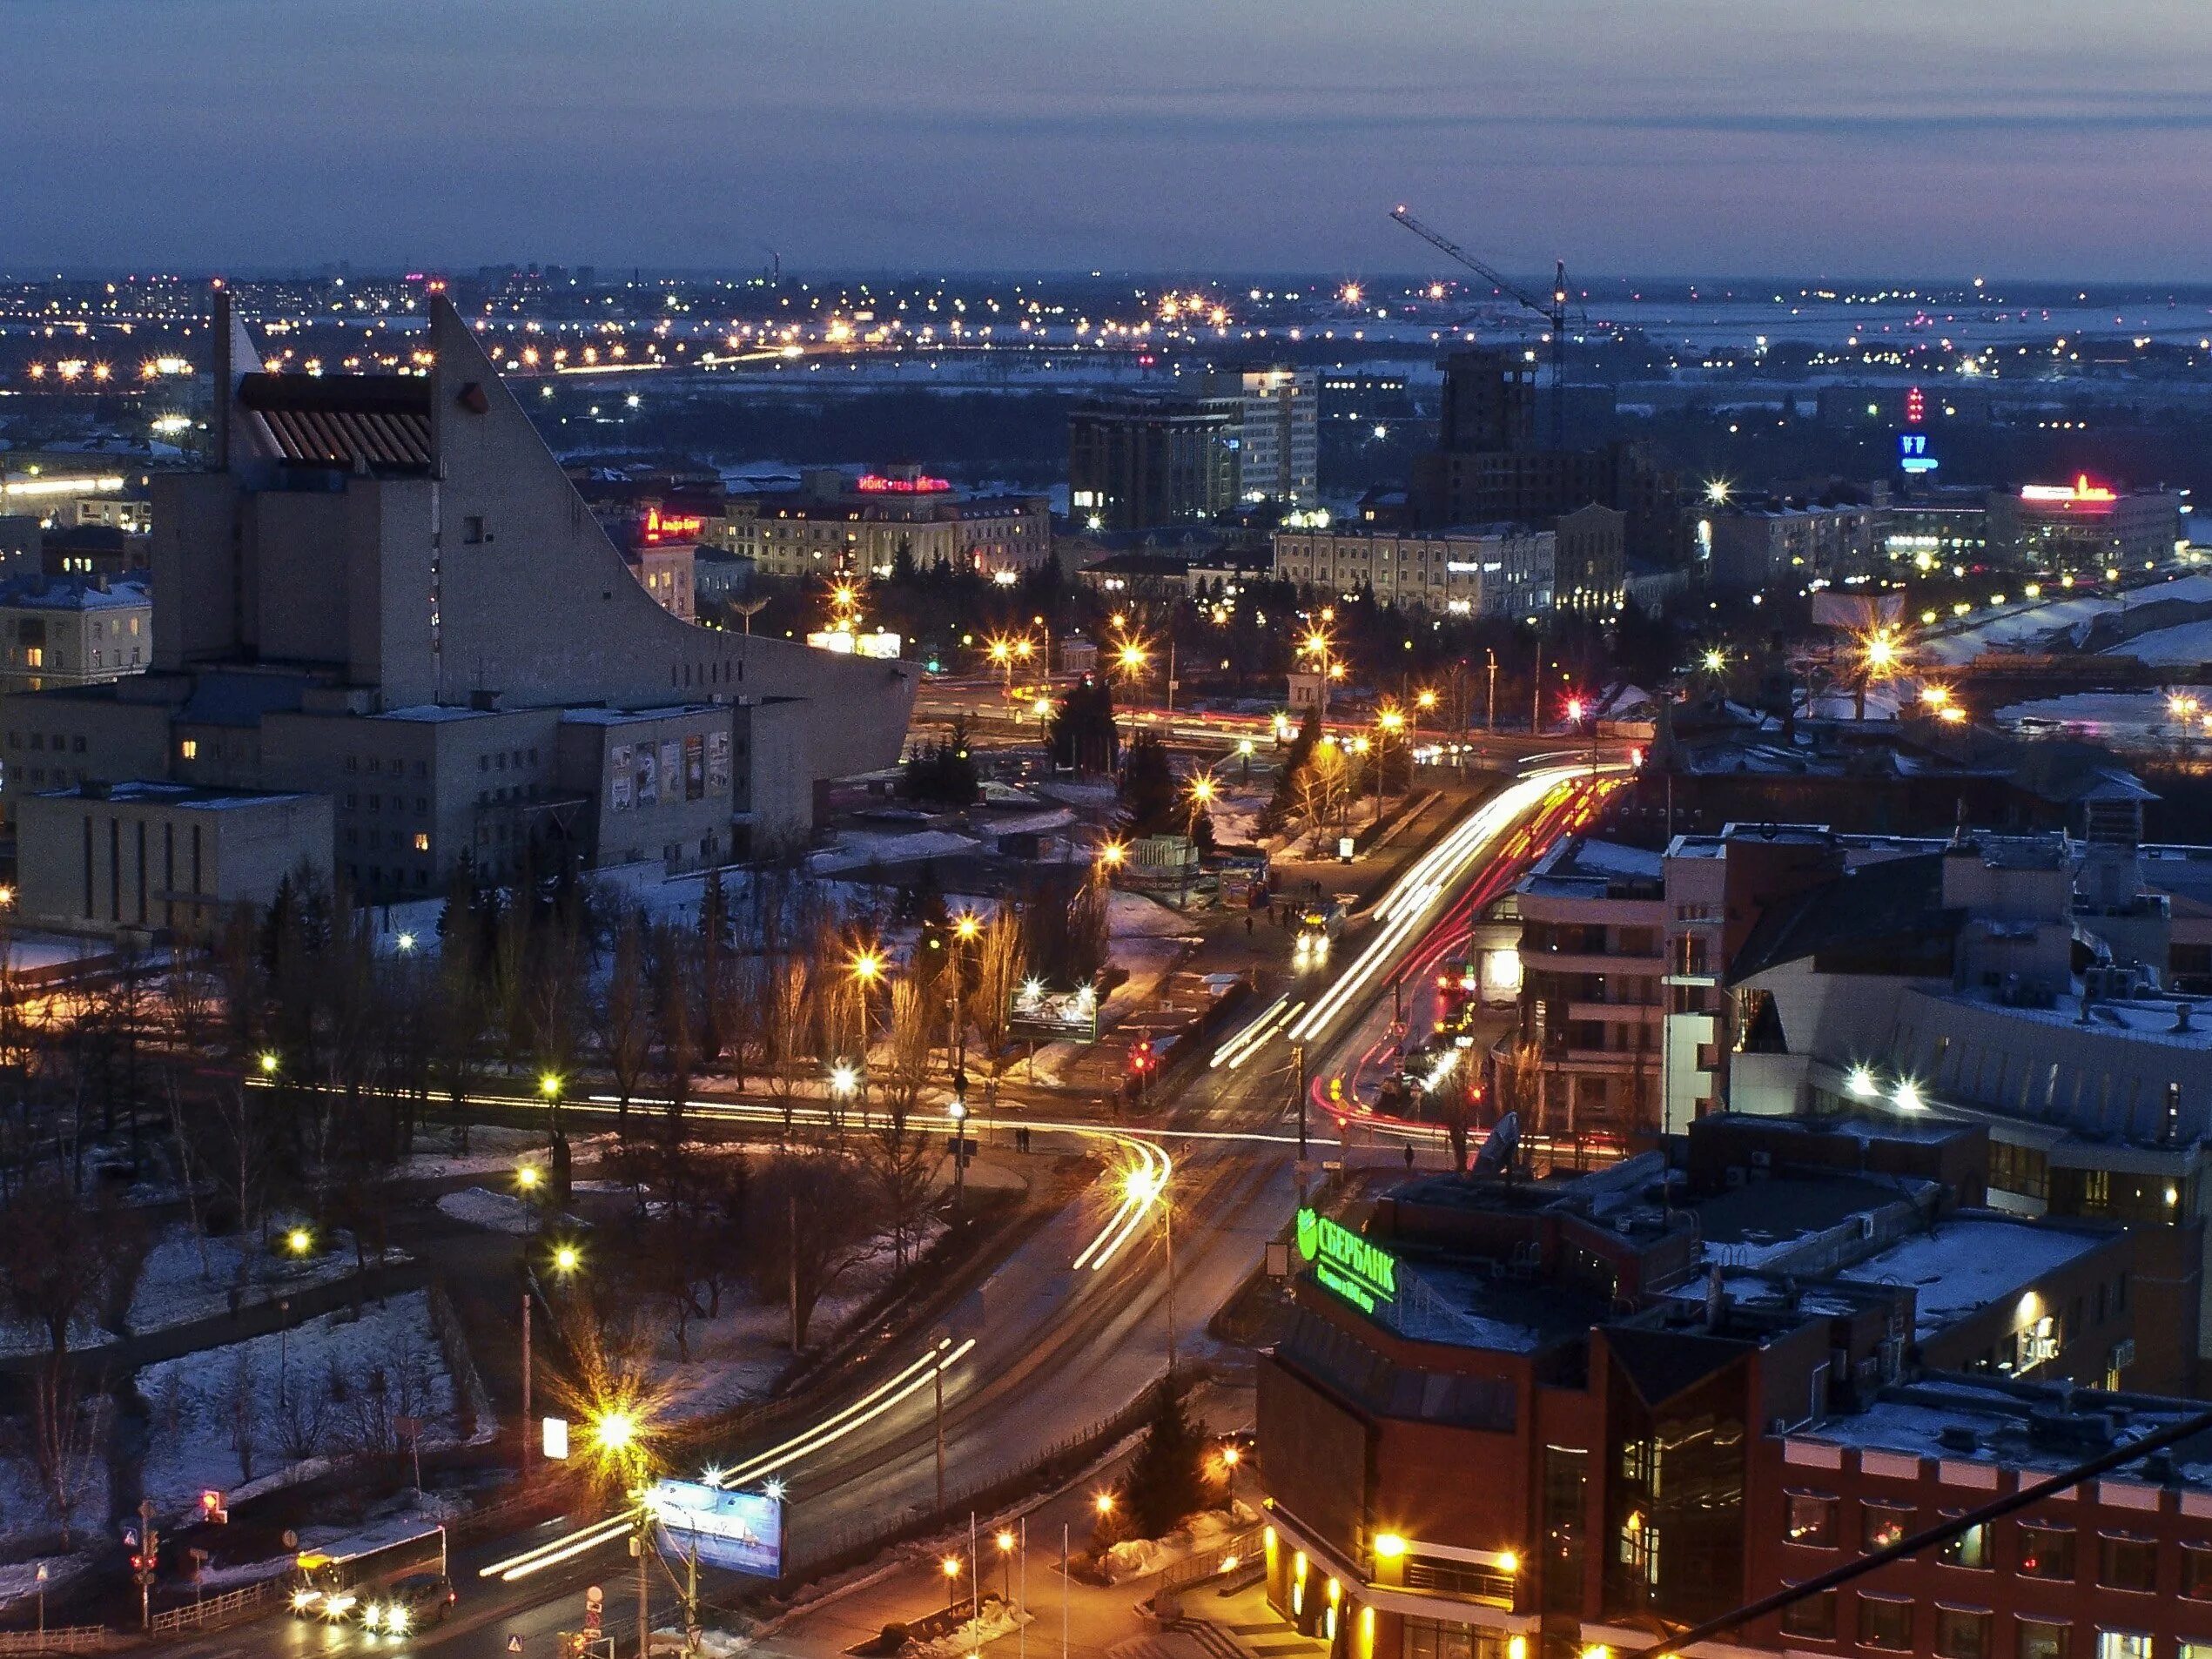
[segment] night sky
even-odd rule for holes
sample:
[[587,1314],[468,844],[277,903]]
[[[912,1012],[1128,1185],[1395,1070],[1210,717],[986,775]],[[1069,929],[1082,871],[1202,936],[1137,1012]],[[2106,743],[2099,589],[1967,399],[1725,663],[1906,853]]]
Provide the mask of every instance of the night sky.
[[1435,263],[1384,215],[1399,200],[1498,263],[1525,271],[1563,253],[1575,270],[1627,274],[2202,279],[2212,273],[2212,31],[2200,0],[0,0],[0,268],[231,270],[542,260],[749,270],[777,248],[790,269],[1378,272],[1430,270]]

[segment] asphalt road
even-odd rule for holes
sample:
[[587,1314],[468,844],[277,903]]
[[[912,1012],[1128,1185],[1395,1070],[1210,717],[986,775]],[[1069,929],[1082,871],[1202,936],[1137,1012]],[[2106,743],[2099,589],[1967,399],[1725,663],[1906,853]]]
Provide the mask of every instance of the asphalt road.
[[[947,1505],[1032,1463],[1042,1449],[1076,1436],[1137,1397],[1165,1369],[1168,1336],[1166,1224],[1156,1206],[1140,1213],[1121,1207],[1125,1189],[1111,1176],[1032,1235],[950,1320],[941,1336],[968,1348],[943,1371]],[[1288,1221],[1297,1192],[1294,1144],[1283,1132],[1294,1112],[1287,1041],[1279,1031],[1255,1043],[1245,1064],[1186,1072],[1164,1132],[1141,1150],[1146,1131],[1121,1132],[1115,1162],[1148,1169],[1172,1157],[1176,1315],[1186,1362],[1203,1347],[1196,1334],[1263,1259],[1265,1244]],[[609,1631],[624,1637],[635,1629],[635,1568],[620,1536],[514,1583],[479,1576],[479,1568],[561,1537],[575,1525],[566,1519],[457,1555],[452,1573],[461,1599],[446,1624],[400,1641],[283,1618],[210,1636],[172,1650],[186,1655],[339,1655],[402,1649],[466,1659],[510,1654],[555,1655],[559,1633],[581,1628],[585,1587],[604,1587]],[[760,1466],[744,1485],[774,1474],[786,1481],[791,1555],[816,1559],[933,1508],[937,1479],[935,1398],[924,1370],[914,1382],[854,1410],[884,1379],[879,1371],[833,1382],[807,1423],[853,1427],[787,1462]],[[1377,929],[1375,957],[1357,990],[1308,1034],[1308,1074],[1351,1066],[1371,1041],[1370,1019],[1388,1000],[1388,969],[1419,948],[1431,922],[1508,847],[1510,832],[1543,810],[1536,798],[1423,883],[1418,926]],[[656,1563],[649,1567],[655,1624],[676,1622],[677,1588]],[[795,1435],[782,1425],[778,1434],[724,1449],[723,1467],[740,1469]],[[707,1599],[740,1588],[740,1582],[703,1573]],[[1102,1268],[1093,1240],[1126,1234]],[[1345,976],[1369,956],[1347,951]],[[1335,1149],[1320,1139],[1310,1154],[1318,1159]],[[1115,1134],[1072,1125],[1064,1133]]]

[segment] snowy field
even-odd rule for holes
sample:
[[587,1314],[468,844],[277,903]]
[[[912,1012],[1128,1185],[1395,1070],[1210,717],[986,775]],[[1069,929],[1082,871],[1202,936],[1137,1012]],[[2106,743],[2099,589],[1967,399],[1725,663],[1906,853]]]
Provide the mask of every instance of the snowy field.
[[198,1352],[142,1369],[138,1386],[151,1407],[151,1444],[145,1476],[146,1494],[165,1510],[190,1506],[202,1488],[220,1488],[238,1498],[311,1476],[351,1452],[398,1450],[397,1419],[419,1418],[426,1445],[459,1439],[453,1386],[432,1325],[427,1292],[414,1291],[365,1307],[359,1321],[343,1311],[306,1321],[290,1331]]
[[[205,1239],[184,1224],[165,1229],[149,1252],[134,1292],[126,1321],[130,1333],[145,1333],[229,1315],[234,1289],[241,1306],[251,1306],[315,1286],[344,1280],[357,1269],[350,1235],[337,1233],[321,1240],[328,1247],[313,1256],[297,1260],[264,1248],[259,1232]],[[0,1322],[0,1353],[19,1354],[44,1349],[44,1333],[18,1322]],[[117,1340],[115,1334],[84,1321],[71,1337],[75,1348],[106,1347]],[[404,1253],[392,1249],[384,1259],[395,1264],[409,1259]],[[283,1225],[273,1230],[280,1240]]]
[[[1954,667],[1968,663],[1985,650],[2034,650],[2054,630],[2080,628],[2101,615],[2162,601],[2212,601],[2212,575],[2187,576],[2128,590],[2124,595],[2086,593],[2037,603],[2019,605],[1952,633],[1921,640],[1913,648],[1914,657],[1924,664]],[[2137,655],[2135,641],[2121,649]]]

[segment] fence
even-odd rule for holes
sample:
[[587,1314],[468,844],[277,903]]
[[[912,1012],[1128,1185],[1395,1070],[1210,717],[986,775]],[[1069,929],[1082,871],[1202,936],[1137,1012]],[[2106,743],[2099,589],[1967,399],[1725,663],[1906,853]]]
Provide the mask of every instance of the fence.
[[0,1655],[26,1655],[101,1651],[121,1644],[127,1639],[104,1625],[50,1629],[42,1635],[36,1631],[0,1631]]
[[187,1631],[216,1629],[259,1615],[276,1596],[277,1580],[272,1578],[212,1597],[154,1614],[150,1621],[149,1634],[156,1638],[178,1635]]
[[1263,1528],[1255,1527],[1226,1540],[1214,1548],[1195,1554],[1170,1566],[1160,1575],[1160,1588],[1168,1589],[1179,1588],[1220,1576],[1253,1560],[1263,1545]]
[[[496,1416],[473,1358],[470,1345],[440,1276],[433,1274],[427,1284],[427,1304],[434,1329],[452,1378],[455,1402],[465,1422],[467,1441],[472,1444],[495,1437],[498,1427]],[[526,1435],[531,1426],[521,1426]]]

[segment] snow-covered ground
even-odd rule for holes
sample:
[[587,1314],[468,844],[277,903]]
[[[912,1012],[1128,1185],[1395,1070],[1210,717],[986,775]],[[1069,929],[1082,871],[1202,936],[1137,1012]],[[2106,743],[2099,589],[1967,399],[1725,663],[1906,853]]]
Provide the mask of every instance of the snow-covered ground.
[[572,1228],[581,1225],[573,1216],[548,1216],[543,1206],[510,1193],[473,1186],[440,1196],[435,1206],[450,1219],[487,1230],[519,1237],[546,1230],[556,1223]]
[[[689,1360],[680,1360],[672,1325],[656,1312],[657,1333],[651,1367],[655,1386],[665,1396],[667,1414],[677,1421],[708,1417],[766,1396],[790,1363],[788,1305],[779,1302],[761,1303],[739,1292],[725,1294],[719,1318],[692,1320],[688,1330]],[[891,1245],[884,1239],[875,1253],[850,1270],[815,1306],[806,1337],[810,1348],[834,1342],[854,1317],[891,1278],[895,1268]]]
[[308,1320],[290,1330],[199,1352],[143,1368],[138,1383],[151,1413],[145,1493],[165,1511],[190,1506],[203,1488],[220,1488],[239,1497],[289,1483],[329,1467],[329,1460],[364,1448],[396,1449],[398,1418],[420,1419],[423,1443],[450,1442],[460,1435],[452,1382],[433,1328],[427,1292],[414,1291],[365,1307],[358,1321],[344,1311]]
[[2018,730],[2027,722],[2030,730],[2056,730],[2087,738],[2138,743],[2170,735],[2178,739],[2162,691],[2088,692],[2012,704],[1996,711],[1993,718],[2000,726]]
[[2053,630],[2074,628],[2103,614],[2161,601],[2212,601],[2212,576],[2195,574],[2130,589],[2125,594],[2087,592],[2013,607],[1952,633],[1923,639],[1914,646],[1913,655],[1920,662],[1954,668],[1971,662],[1984,650],[2032,650]]
[[982,844],[978,838],[944,830],[924,830],[904,832],[846,830],[839,833],[830,846],[808,855],[808,871],[817,874],[864,870],[871,863],[888,864],[935,857],[947,857],[974,851]]
[[2102,655],[2132,657],[2154,666],[2195,668],[2212,661],[2212,618],[2149,631],[2105,649]]
[[[315,1255],[298,1259],[281,1253],[282,1226],[276,1228],[277,1250],[264,1249],[259,1232],[202,1239],[187,1226],[179,1223],[165,1230],[150,1249],[135,1290],[126,1321],[131,1333],[144,1333],[228,1314],[234,1289],[241,1306],[252,1306],[314,1286],[344,1280],[357,1269],[350,1236],[341,1232],[319,1240],[328,1247]],[[0,1353],[17,1354],[44,1348],[44,1334],[18,1323],[0,1323]],[[73,1346],[82,1348],[105,1347],[117,1340],[114,1334],[85,1322],[73,1336]],[[394,1249],[385,1259],[395,1264],[409,1258]]]

